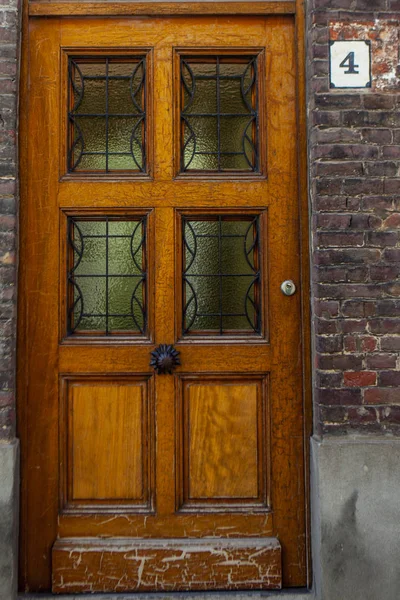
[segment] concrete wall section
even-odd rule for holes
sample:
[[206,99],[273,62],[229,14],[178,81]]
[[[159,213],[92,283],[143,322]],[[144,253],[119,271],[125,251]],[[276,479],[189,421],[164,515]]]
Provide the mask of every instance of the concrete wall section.
[[12,600],[15,596],[17,589],[18,569],[17,558],[18,523],[19,513],[18,509],[19,501],[19,443],[15,441],[11,443],[0,443],[0,600]]
[[322,600],[398,600],[400,596],[400,440],[379,438],[373,439],[362,438],[351,440],[343,437],[312,441],[312,509],[314,522],[313,535],[313,560],[316,596]]

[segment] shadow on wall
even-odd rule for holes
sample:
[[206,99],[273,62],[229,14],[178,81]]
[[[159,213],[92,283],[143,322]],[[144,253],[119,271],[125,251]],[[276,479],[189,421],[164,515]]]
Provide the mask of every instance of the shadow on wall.
[[368,521],[361,527],[357,506],[359,493],[356,489],[344,504],[339,517],[335,524],[325,525],[322,529],[322,546],[328,573],[328,585],[324,587],[323,600],[398,600],[400,596],[400,564],[397,574],[392,574],[396,579],[396,584],[391,577],[387,591],[382,584],[385,571],[385,557],[381,554],[379,549],[368,543]]

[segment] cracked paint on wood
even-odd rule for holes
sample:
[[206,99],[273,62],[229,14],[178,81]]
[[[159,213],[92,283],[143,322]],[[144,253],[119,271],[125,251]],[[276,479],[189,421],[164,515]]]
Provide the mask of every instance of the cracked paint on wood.
[[138,540],[116,539],[110,540],[88,539],[59,539],[53,546],[53,593],[103,592],[216,590],[221,589],[239,590],[244,589],[281,589],[281,548],[277,538],[221,540],[212,539],[190,540],[177,539],[173,540]]

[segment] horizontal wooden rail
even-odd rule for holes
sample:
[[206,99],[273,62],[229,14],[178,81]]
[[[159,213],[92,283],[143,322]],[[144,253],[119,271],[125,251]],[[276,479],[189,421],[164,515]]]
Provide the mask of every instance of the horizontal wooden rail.
[[119,16],[141,16],[164,15],[169,16],[192,15],[257,15],[280,14],[296,14],[296,2],[290,0],[243,2],[238,1],[222,2],[212,2],[208,0],[201,2],[137,2],[133,1],[117,2],[66,1],[62,0],[55,1],[39,0],[29,1],[29,15],[37,17],[46,16],[100,16],[104,15]]

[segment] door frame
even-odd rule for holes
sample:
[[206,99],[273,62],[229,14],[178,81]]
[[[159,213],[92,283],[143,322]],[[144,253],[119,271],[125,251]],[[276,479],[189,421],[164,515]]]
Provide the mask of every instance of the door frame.
[[[28,75],[29,71],[28,56],[29,47],[28,28],[30,19],[51,17],[92,16],[153,16],[245,15],[249,16],[272,15],[292,15],[295,20],[296,43],[297,109],[298,204],[299,208],[300,231],[301,319],[303,385],[304,443],[304,468],[308,570],[308,587],[311,586],[310,502],[310,480],[309,439],[312,434],[311,350],[309,228],[306,111],[305,64],[306,57],[305,46],[306,35],[305,26],[305,0],[238,2],[129,2],[91,2],[83,3],[66,1],[46,2],[39,0],[25,0],[23,5],[19,119],[19,140],[20,202],[22,208],[28,196],[27,191],[28,180],[25,175],[28,171],[28,122],[29,86]],[[25,291],[22,286],[19,290],[18,315],[17,367],[17,399],[18,435],[23,441],[25,424],[24,418],[23,389],[25,385],[24,370],[18,368],[24,361],[24,335],[26,318],[24,308],[26,304]],[[24,511],[23,499],[28,497],[22,476],[21,485],[21,512]],[[20,217],[20,227],[25,228],[23,208]],[[25,466],[22,462],[21,470],[22,474]]]

